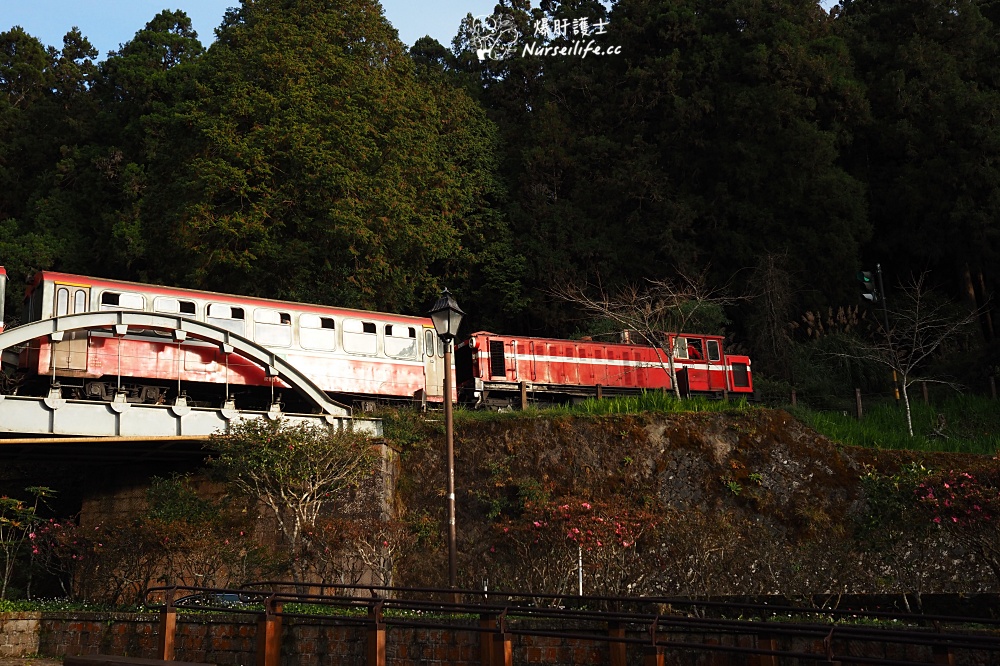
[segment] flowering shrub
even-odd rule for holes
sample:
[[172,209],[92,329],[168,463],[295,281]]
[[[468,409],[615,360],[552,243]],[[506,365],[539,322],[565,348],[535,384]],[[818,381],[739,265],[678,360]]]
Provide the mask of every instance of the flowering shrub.
[[985,486],[970,473],[950,470],[933,478],[919,483],[914,493],[921,506],[930,513],[932,522],[939,524],[951,524],[965,526],[992,520],[1000,509],[1000,492],[997,488]]
[[656,514],[615,503],[565,497],[558,500],[526,503],[521,518],[502,520],[494,525],[495,544],[490,548],[490,557],[510,565],[502,568],[509,580],[499,581],[509,587],[519,584],[522,589],[542,589],[561,592],[575,592],[580,557],[584,566],[585,590],[588,594],[625,594],[637,588],[648,576],[656,559],[643,542],[644,536],[657,532],[662,522]]

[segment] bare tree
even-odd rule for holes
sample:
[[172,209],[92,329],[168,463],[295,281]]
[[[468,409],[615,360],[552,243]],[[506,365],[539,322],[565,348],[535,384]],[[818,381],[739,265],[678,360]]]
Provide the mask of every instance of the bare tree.
[[694,275],[679,272],[675,279],[648,280],[644,285],[630,285],[610,294],[600,286],[564,284],[551,291],[559,298],[573,304],[589,315],[611,321],[656,350],[659,363],[667,372],[676,397],[680,398],[680,390],[677,383],[674,356],[670,349],[671,335],[678,336],[688,331],[690,325],[713,310],[718,314],[722,307],[733,302],[723,291],[709,286],[704,272]]
[[911,277],[909,282],[901,286],[893,308],[889,309],[887,330],[884,323],[879,325],[879,333],[870,341],[860,341],[853,353],[863,359],[880,364],[894,371],[898,377],[904,402],[909,436],[914,436],[909,388],[919,381],[943,384],[959,388],[955,382],[929,373],[929,365],[940,350],[951,342],[960,342],[978,319],[980,312],[962,312],[945,301],[937,299],[926,285],[927,272]]
[[363,433],[351,430],[334,432],[323,428],[258,418],[237,423],[228,434],[212,435],[210,444],[217,454],[209,461],[239,492],[268,508],[289,548],[292,574],[297,583],[303,581],[308,555],[305,551],[308,533],[323,515],[337,509],[343,493],[376,473],[379,455],[369,437]]

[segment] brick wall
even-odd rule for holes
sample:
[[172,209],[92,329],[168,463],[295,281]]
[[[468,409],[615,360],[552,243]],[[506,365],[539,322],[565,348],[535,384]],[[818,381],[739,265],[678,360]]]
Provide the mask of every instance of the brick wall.
[[36,612],[26,613],[8,613],[0,614],[0,658],[17,657],[25,655],[39,653],[39,628],[41,613]]
[[[54,658],[83,654],[108,654],[155,658],[158,641],[159,619],[157,614],[45,613],[0,613],[0,659],[36,654]],[[179,615],[176,640],[176,660],[232,666],[254,666],[256,659],[256,617],[240,614],[201,615]],[[359,625],[333,626],[308,619],[285,618],[281,649],[283,666],[366,665],[366,627]],[[480,666],[480,633],[473,628],[439,629],[388,627],[386,651],[387,663],[396,666]],[[609,643],[602,640],[517,635],[513,637],[514,662],[547,664],[553,666],[587,666],[610,663]],[[928,648],[916,646],[886,646],[874,643],[851,645],[853,655],[928,662],[934,661]],[[673,635],[669,638],[675,643],[705,644],[714,642],[751,648],[757,643],[754,636]],[[959,651],[954,663],[961,666],[984,666],[995,663],[995,653]],[[686,666],[705,663],[704,652],[669,649],[668,663]],[[825,654],[821,641],[782,641],[781,649]],[[626,663],[640,663],[641,645],[628,645]],[[604,632],[594,632],[595,639]]]

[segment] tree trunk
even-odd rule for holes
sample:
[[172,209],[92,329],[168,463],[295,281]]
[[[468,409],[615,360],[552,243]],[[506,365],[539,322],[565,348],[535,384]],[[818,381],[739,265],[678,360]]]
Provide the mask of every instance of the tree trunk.
[[976,275],[978,286],[978,303],[981,303],[982,313],[981,318],[985,336],[987,342],[994,340],[994,332],[991,313],[992,307],[990,295],[987,290],[982,269],[977,269]]
[[[975,288],[972,277],[972,272],[968,263],[964,263],[961,268],[960,273],[961,297],[963,304],[967,309],[970,314],[975,314],[978,310]],[[987,339],[984,333],[983,338]]]
[[912,417],[911,406],[908,394],[908,387],[909,383],[907,378],[904,374],[901,378],[901,385],[905,407],[907,424],[909,436],[912,438],[914,434],[912,422]]

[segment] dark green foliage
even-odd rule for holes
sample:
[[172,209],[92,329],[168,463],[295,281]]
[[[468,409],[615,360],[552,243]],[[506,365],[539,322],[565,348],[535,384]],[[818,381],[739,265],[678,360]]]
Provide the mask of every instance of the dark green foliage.
[[[986,301],[997,277],[991,268],[996,262],[1000,239],[995,222],[1000,202],[995,194],[1000,175],[996,157],[1000,150],[1000,135],[994,118],[1000,102],[996,13],[992,3],[973,0],[942,2],[938,0],[888,1],[853,0],[846,2],[838,25],[854,56],[858,78],[865,84],[871,109],[871,122],[860,127],[848,153],[854,175],[868,182],[876,251],[895,265],[897,275],[932,268],[962,290],[971,306]],[[985,284],[978,284],[980,275],[984,275]]]

